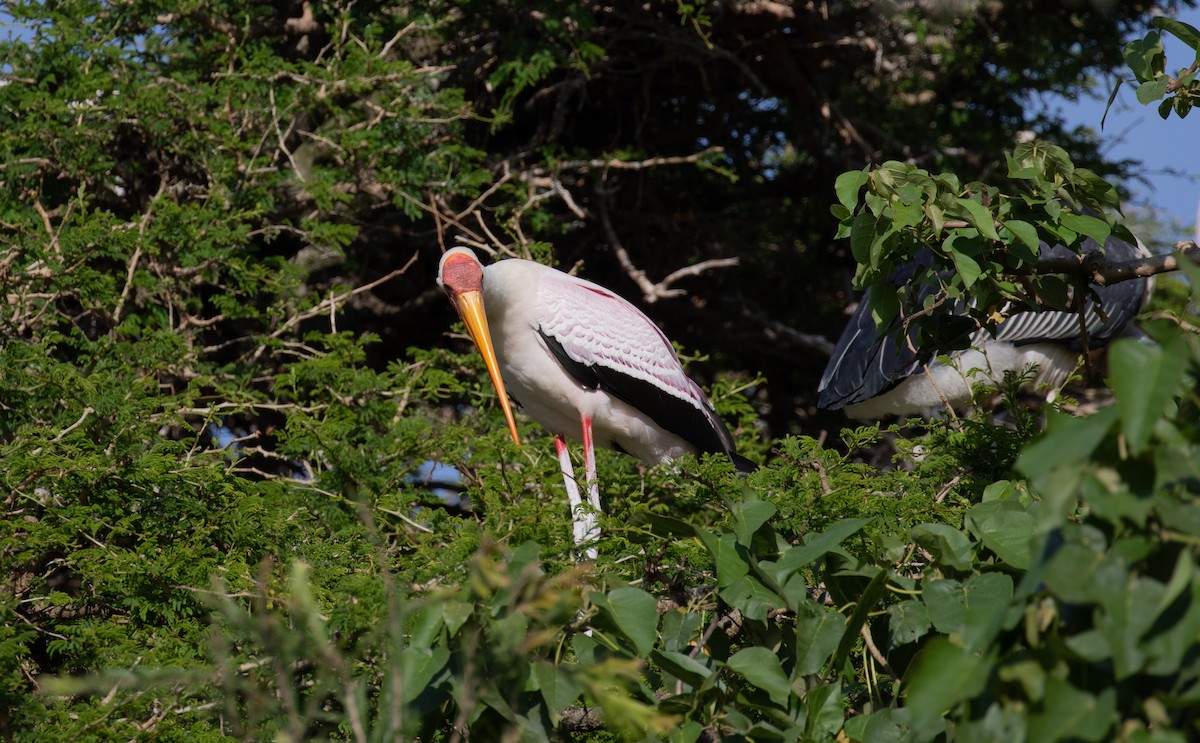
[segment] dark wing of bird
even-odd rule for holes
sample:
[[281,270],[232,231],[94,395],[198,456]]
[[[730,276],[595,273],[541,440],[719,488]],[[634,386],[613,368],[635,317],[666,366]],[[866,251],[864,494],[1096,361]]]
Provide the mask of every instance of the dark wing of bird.
[[[901,340],[901,321],[896,318],[882,334],[876,327],[870,311],[870,291],[864,293],[834,349],[818,387],[818,407],[834,410],[869,399],[887,391],[927,363],[930,353],[921,351],[913,329]],[[891,280],[898,287],[911,282],[917,267],[930,265],[932,255],[926,255],[898,269]],[[938,288],[931,284],[919,290],[919,299],[923,299]]]

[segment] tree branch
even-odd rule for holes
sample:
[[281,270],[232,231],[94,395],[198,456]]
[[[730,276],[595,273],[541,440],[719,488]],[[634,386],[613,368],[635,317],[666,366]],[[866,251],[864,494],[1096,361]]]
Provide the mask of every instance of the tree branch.
[[1112,261],[1098,254],[1072,256],[1060,258],[1041,258],[1030,272],[1037,274],[1060,274],[1087,279],[1091,283],[1101,287],[1137,278],[1143,278],[1180,269],[1180,258],[1200,264],[1200,249],[1195,241],[1180,241],[1174,245],[1175,253],[1157,255],[1126,261]]

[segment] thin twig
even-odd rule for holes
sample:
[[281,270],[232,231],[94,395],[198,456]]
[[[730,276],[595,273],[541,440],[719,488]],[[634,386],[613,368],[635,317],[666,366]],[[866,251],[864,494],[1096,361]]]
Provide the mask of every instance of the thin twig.
[[57,442],[84,423],[87,417],[95,411],[92,407],[88,406],[83,409],[81,416],[72,424],[61,431],[50,441]]
[[874,643],[868,627],[865,623],[860,628],[860,633],[863,638],[865,646],[877,663],[895,679],[900,681],[900,677],[890,665],[886,658],[882,654]]

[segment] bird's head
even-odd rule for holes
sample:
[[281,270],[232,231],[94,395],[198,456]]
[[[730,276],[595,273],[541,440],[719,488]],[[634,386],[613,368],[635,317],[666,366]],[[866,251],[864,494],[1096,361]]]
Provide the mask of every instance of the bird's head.
[[437,283],[445,292],[462,319],[485,362],[486,367],[495,387],[514,442],[519,445],[520,441],[487,322],[483,292],[483,267],[472,250],[462,247],[456,247],[446,252],[441,258],[437,279]]

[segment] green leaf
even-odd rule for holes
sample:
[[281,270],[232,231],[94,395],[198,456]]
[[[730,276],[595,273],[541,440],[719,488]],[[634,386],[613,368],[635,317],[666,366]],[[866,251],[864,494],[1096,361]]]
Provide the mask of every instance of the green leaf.
[[845,717],[840,679],[831,684],[822,685],[809,689],[804,699],[807,710],[805,721],[805,737],[809,740],[834,740],[837,733],[843,726]]
[[445,667],[450,658],[450,652],[446,647],[427,648],[408,646],[401,651],[400,660],[403,688],[402,699],[405,703],[412,702],[428,687],[433,680]]
[[1160,36],[1157,31],[1149,31],[1144,38],[1132,41],[1124,46],[1123,55],[1126,63],[1140,83],[1155,79],[1156,75],[1162,72],[1165,62],[1164,52]]
[[804,676],[818,673],[826,664],[837,648],[845,627],[845,619],[839,612],[814,605],[810,611],[796,617],[795,624],[796,674]]
[[835,193],[841,205],[852,212],[858,204],[860,190],[868,182],[868,170],[864,168],[863,170],[845,172],[838,176],[835,182]]
[[959,570],[969,570],[973,564],[973,545],[965,534],[946,524],[921,524],[911,530],[912,537],[918,544],[930,552],[938,562]]
[[1153,624],[1158,615],[1156,610],[1165,592],[1163,584],[1153,579],[1140,577],[1131,579],[1126,578],[1126,583],[1107,586],[1108,590],[1100,597],[1104,600],[1104,609],[1097,621],[1097,628],[1105,638],[1112,651],[1113,675],[1118,681],[1131,678],[1143,670],[1149,659],[1147,651],[1140,641]]
[[900,309],[900,304],[896,287],[890,282],[886,281],[873,286],[869,296],[869,302],[872,319],[877,328],[882,329],[896,317]]
[[1050,743],[1061,740],[1097,741],[1110,739],[1109,734],[1115,720],[1115,690],[1110,687],[1097,696],[1078,689],[1065,680],[1052,677],[1047,680],[1045,695],[1034,707],[1029,717],[1028,740]]
[[474,609],[473,605],[466,602],[447,600],[442,605],[442,615],[447,631],[452,638],[470,617]]
[[723,534],[719,537],[698,527],[696,531],[702,542],[711,554],[717,569],[718,586],[724,587],[732,585],[750,572],[750,566],[746,557],[739,551],[735,534],[729,533]]
[[1022,220],[1012,219],[1004,221],[1002,227],[1008,230],[1018,241],[1029,249],[1030,253],[1022,253],[1022,260],[1027,260],[1030,255],[1035,259],[1040,249],[1040,242],[1036,227],[1030,223]]
[[1152,81],[1141,84],[1136,89],[1136,99],[1145,106],[1164,97],[1170,84],[1170,79],[1164,75]]
[[1151,19],[1150,27],[1171,33],[1195,51],[1200,52],[1200,30],[1186,23],[1170,17],[1160,15]]
[[971,257],[957,250],[950,250],[950,256],[955,266],[956,272],[962,281],[965,289],[970,289],[971,287],[983,272],[979,264]]
[[574,679],[573,675],[566,672],[561,668],[545,661],[538,661],[533,664],[533,674],[536,679],[542,696],[548,708],[556,715],[576,701],[583,692],[583,685]]
[[1036,518],[1013,500],[993,500],[977,504],[970,509],[965,518],[965,523],[973,535],[1004,562],[1023,571],[1029,567],[1032,557],[1032,541],[1036,525]]
[[906,706],[911,711],[914,728],[923,732],[939,730],[941,717],[951,710],[960,702],[974,697],[983,691],[986,686],[993,664],[992,656],[982,656],[955,645],[946,638],[934,637],[928,643],[917,658],[906,680]]
[[758,620],[766,620],[768,612],[772,609],[781,607],[785,605],[784,600],[758,580],[750,575],[744,575],[730,585],[722,587],[720,594],[725,601],[751,619]]
[[1000,239],[996,229],[993,216],[990,210],[981,203],[972,199],[964,198],[958,198],[957,203],[963,210],[966,221],[976,228],[982,235],[996,241]]
[[678,652],[655,650],[651,656],[654,663],[661,669],[667,673],[694,687],[701,687],[716,671],[695,658]]
[[790,684],[777,656],[766,647],[749,647],[738,652],[727,661],[727,666],[744,677],[750,683],[766,692],[772,701],[781,707],[786,708],[791,694]]
[[871,249],[876,237],[877,218],[868,211],[862,211],[855,216],[851,225],[850,242],[852,255],[855,261],[860,264],[868,264],[871,257]]
[[838,547],[844,540],[871,522],[872,518],[841,519],[832,524],[822,532],[808,536],[803,545],[791,547],[782,553],[775,567],[776,583],[784,583],[788,575],[804,567]]
[[1189,356],[1179,336],[1171,336],[1155,346],[1122,338],[1112,344],[1109,350],[1110,381],[1121,417],[1121,429],[1133,454],[1140,454],[1148,445],[1155,426],[1173,403],[1174,397],[1189,363]]
[[1111,233],[1111,227],[1103,220],[1086,214],[1064,213],[1061,218],[1061,222],[1070,229],[1091,238],[1101,245],[1105,244]]
[[633,644],[640,655],[647,656],[654,647],[657,637],[658,621],[657,602],[651,595],[636,587],[624,587],[610,591],[607,596],[607,607],[616,626]]
[[1017,463],[1018,469],[1037,481],[1043,480],[1056,470],[1066,465],[1087,460],[1106,435],[1117,418],[1117,408],[1106,408],[1091,416],[1084,418],[1053,412],[1047,415],[1046,431],[1041,438],[1026,446]]
[[919,600],[905,600],[887,607],[890,620],[888,625],[889,635],[889,647],[893,648],[916,640],[925,635],[931,626],[931,622],[928,608],[925,603]]
[[738,543],[743,546],[749,548],[755,533],[776,514],[777,510],[775,505],[766,501],[748,501],[736,506],[733,513],[735,532]]
[[939,579],[928,582],[922,588],[922,597],[929,611],[930,620],[936,629],[959,639],[967,650],[983,650],[995,636],[1006,618],[1007,610],[1013,596],[1013,584],[1010,576],[1000,573],[986,573],[974,576],[962,584],[957,581]]

